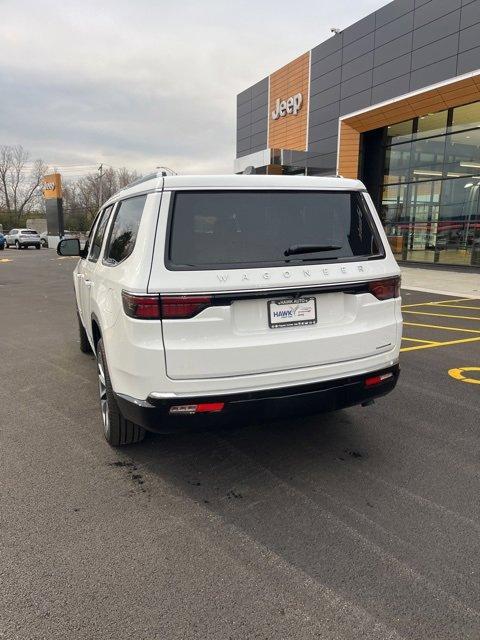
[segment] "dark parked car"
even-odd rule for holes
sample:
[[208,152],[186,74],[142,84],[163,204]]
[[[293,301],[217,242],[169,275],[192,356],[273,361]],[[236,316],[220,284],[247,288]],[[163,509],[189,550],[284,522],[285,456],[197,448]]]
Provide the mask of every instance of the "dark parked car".
[[4,235],[0,232],[0,250],[4,250],[4,249],[6,246],[6,239]]

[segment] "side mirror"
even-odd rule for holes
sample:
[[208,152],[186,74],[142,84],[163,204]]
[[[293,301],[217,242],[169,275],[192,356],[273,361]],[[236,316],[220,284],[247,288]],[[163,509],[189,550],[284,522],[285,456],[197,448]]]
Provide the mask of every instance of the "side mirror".
[[61,256],[82,256],[82,251],[80,247],[80,242],[78,238],[68,238],[60,241],[57,246],[57,254]]

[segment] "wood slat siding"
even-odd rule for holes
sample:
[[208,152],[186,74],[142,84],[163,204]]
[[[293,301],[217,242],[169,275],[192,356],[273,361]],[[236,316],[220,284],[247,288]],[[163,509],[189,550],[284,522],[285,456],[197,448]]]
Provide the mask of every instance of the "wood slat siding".
[[[309,102],[309,76],[310,54],[306,53],[272,74],[270,78],[269,122],[268,131],[268,144],[269,148],[288,149],[303,151],[307,151],[307,133]],[[298,93],[302,93],[303,103],[297,115],[289,114],[275,120],[271,119],[271,114],[275,107],[277,99],[285,100]]]
[[423,116],[430,113],[480,100],[480,74],[441,87],[429,90],[407,97],[377,108],[373,107],[367,111],[355,116],[341,120],[340,129],[338,171],[343,177],[358,178],[360,142],[360,134],[370,130],[401,122],[410,118]]

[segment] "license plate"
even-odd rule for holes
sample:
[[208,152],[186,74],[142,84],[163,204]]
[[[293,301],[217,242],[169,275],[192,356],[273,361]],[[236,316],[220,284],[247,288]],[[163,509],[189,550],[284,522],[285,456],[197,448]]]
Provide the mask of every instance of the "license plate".
[[316,303],[315,297],[305,298],[280,300],[268,301],[268,308],[269,324],[270,328],[276,328],[315,324],[317,322]]

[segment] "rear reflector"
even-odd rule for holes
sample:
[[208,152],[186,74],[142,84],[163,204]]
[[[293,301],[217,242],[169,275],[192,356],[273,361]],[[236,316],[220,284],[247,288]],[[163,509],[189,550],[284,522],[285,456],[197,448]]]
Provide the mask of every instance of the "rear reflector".
[[172,406],[169,411],[170,414],[186,414],[190,415],[200,413],[214,413],[222,411],[224,407],[225,403],[221,402],[215,403],[202,403],[190,405],[182,405]]
[[393,373],[389,372],[381,375],[371,377],[366,379],[364,383],[366,387],[369,387],[377,385],[393,377]]
[[390,278],[369,282],[369,291],[379,300],[385,300],[400,297],[400,287],[401,281],[399,277]]
[[184,296],[161,296],[161,310],[163,319],[185,319],[192,318],[211,305],[212,301],[211,296],[205,296],[188,295]]
[[138,319],[152,320],[156,320],[160,319],[160,300],[158,295],[135,295],[122,290],[122,297],[123,307],[127,316]]

